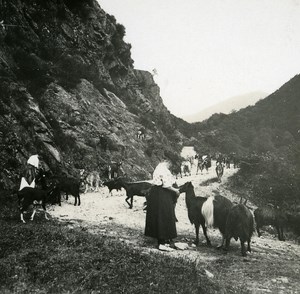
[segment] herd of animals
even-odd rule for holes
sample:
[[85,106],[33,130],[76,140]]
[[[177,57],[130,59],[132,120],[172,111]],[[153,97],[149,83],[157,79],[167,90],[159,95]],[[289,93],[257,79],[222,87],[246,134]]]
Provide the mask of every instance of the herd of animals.
[[[277,208],[269,206],[258,208],[252,212],[245,202],[235,203],[220,195],[207,197],[196,196],[192,182],[189,181],[178,187],[180,194],[185,193],[185,199],[189,221],[194,225],[196,235],[195,244],[199,244],[199,229],[201,225],[208,246],[211,246],[211,242],[207,234],[207,228],[212,227],[219,229],[222,236],[222,243],[217,247],[228,250],[231,239],[240,240],[242,256],[246,256],[247,251],[251,252],[251,238],[253,234],[255,226],[259,237],[261,235],[260,228],[266,225],[271,225],[275,227],[277,231],[279,240],[284,241],[283,229],[286,222],[286,215]],[[47,176],[47,173],[42,173],[36,178],[40,183],[41,188],[26,187],[17,192],[21,221],[25,223],[24,216],[24,212],[33,205],[33,212],[30,219],[33,220],[38,205],[41,205],[45,213],[45,218],[48,219],[46,211],[46,204],[48,203],[61,205],[61,193],[64,192],[67,200],[69,194],[75,197],[75,206],[81,204],[80,197],[81,185],[83,181],[86,185],[85,192],[87,192],[89,186],[94,186],[94,191],[98,191],[100,186],[100,179],[98,175],[94,173],[90,173],[84,180],[68,177]],[[133,199],[134,195],[147,197],[150,189],[153,185],[149,181],[131,182],[127,182],[123,178],[119,177],[111,167],[109,179],[101,184],[108,188],[110,194],[115,190],[120,190],[123,188],[126,192],[126,201],[130,209],[133,207]],[[215,168],[218,180],[220,183],[226,163],[218,159]],[[209,157],[204,165],[202,160],[198,160],[203,166],[202,170],[211,166]],[[247,242],[247,250],[244,244]],[[116,167],[120,167],[120,162]],[[83,176],[83,170],[80,175]]]

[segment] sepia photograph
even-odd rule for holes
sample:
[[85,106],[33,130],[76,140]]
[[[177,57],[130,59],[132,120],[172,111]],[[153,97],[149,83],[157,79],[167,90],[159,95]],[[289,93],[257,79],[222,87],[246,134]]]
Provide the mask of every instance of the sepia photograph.
[[174,294],[266,294],[300,294],[300,7],[300,0],[171,0],[0,0],[0,294],[50,293],[133,294],[155,293]]

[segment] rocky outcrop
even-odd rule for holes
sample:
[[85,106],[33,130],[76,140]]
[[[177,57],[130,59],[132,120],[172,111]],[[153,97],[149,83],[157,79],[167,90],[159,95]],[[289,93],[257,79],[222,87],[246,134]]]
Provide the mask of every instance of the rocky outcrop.
[[[42,155],[44,163],[52,170],[77,175],[78,168],[97,169],[101,171],[102,177],[106,177],[106,167],[109,162],[122,159],[124,174],[133,179],[142,179],[149,178],[154,167],[163,157],[176,157],[185,141],[190,140],[182,133],[190,126],[169,113],[161,98],[159,89],[149,72],[134,69],[130,51],[131,45],[124,42],[125,28],[112,16],[104,12],[96,0],[39,0],[31,1],[19,0],[15,1],[1,0],[0,5],[0,19],[5,24],[0,27],[0,136],[1,151],[0,158],[2,167],[0,188],[13,188],[19,184],[20,171],[29,156],[37,153]],[[141,140],[136,137],[137,130],[142,127],[146,129],[146,140]],[[103,137],[107,145],[103,146]]]

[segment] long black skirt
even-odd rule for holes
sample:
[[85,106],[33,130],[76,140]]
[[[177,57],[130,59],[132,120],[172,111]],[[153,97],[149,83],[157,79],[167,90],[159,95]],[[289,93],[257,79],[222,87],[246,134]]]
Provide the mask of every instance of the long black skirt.
[[147,197],[147,209],[146,214],[145,235],[151,237],[156,238],[159,240],[169,240],[177,237],[176,224],[175,209],[175,205],[177,198],[176,192],[166,189],[159,186],[152,187],[148,196]]

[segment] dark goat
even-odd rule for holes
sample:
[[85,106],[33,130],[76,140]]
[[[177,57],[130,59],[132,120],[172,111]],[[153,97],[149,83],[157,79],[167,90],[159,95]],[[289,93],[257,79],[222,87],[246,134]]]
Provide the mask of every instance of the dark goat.
[[80,187],[80,179],[78,179],[70,177],[55,177],[51,179],[52,185],[54,185],[55,189],[55,193],[58,193],[60,198],[60,193],[63,192],[67,193],[66,194],[66,199],[68,199],[68,196],[69,194],[74,196],[75,198],[75,202],[74,204],[76,207],[77,203],[77,198],[78,200],[78,206],[81,204],[80,199],[80,193],[79,195]]
[[[129,206],[130,209],[132,209],[133,205],[133,197],[134,195],[141,196],[146,196],[147,192],[149,192],[149,189],[154,185],[148,182],[126,182],[121,179],[118,179],[118,181],[121,187],[122,187],[126,190],[126,194],[127,198],[125,200]],[[128,201],[130,198],[130,202]]]
[[114,179],[107,181],[103,182],[103,186],[104,186],[108,187],[109,191],[109,193],[112,193],[112,189],[113,191],[114,189],[118,191],[120,191],[122,188],[121,184],[119,183],[118,179]]
[[220,232],[222,235],[222,244],[217,247],[219,248],[223,247],[225,240],[226,222],[228,214],[233,204],[229,199],[220,195],[216,195],[218,196],[212,196],[208,197],[206,201],[203,204],[201,211],[202,214],[205,219],[206,227],[211,227],[218,228]]
[[262,208],[257,208],[254,212],[255,219],[257,232],[259,237],[261,236],[260,229],[262,227],[266,225],[271,225],[275,227],[277,231],[278,235],[278,239],[282,241],[285,241],[283,230],[283,227],[286,225],[287,221],[287,217],[284,212],[276,208],[268,207],[260,207]]
[[251,252],[250,243],[254,228],[254,221],[253,216],[249,209],[243,204],[238,204],[233,206],[230,210],[227,218],[225,235],[226,241],[225,250],[227,251],[229,247],[232,236],[236,241],[240,238],[242,256],[246,256],[246,250],[244,242],[247,242],[247,251]]
[[24,216],[23,217],[24,212],[28,209],[30,205],[34,205],[32,216],[31,214],[31,219],[32,221],[36,212],[37,205],[41,205],[43,209],[45,214],[45,217],[48,221],[48,218],[46,212],[47,191],[42,190],[37,188],[28,187],[24,187],[23,189],[17,192],[19,206],[20,210],[20,214],[21,220],[24,224],[25,223]]
[[205,225],[205,219],[202,214],[201,210],[202,210],[203,203],[208,199],[204,197],[195,196],[194,187],[191,182],[186,182],[185,184],[179,187],[180,194],[181,193],[186,192],[186,198],[185,198],[188,211],[188,217],[192,225],[193,223],[195,227],[196,237],[195,244],[198,245],[199,243],[199,228],[201,224],[203,232],[203,233],[206,239],[207,245],[211,247],[211,243],[207,235],[207,229]]

